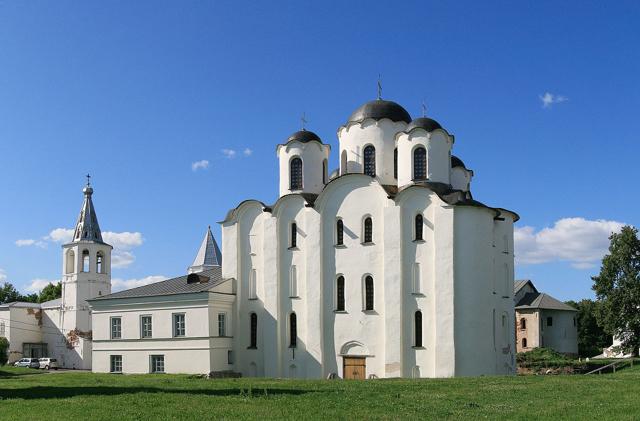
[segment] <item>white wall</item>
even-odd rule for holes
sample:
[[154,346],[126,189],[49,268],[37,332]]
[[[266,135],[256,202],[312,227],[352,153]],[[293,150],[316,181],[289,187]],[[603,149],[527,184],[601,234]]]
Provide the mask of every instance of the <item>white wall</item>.
[[[279,161],[280,183],[280,196],[296,192],[305,192],[318,194],[324,186],[323,173],[323,162],[325,159],[328,161],[330,146],[315,141],[305,142],[293,141],[283,145],[278,145],[277,152]],[[301,158],[303,165],[303,189],[292,191],[290,188],[290,161],[296,157]],[[327,177],[329,176],[327,167]]]

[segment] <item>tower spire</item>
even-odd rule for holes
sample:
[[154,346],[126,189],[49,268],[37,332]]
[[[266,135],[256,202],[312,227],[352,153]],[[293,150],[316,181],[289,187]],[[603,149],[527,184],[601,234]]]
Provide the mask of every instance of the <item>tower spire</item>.
[[214,267],[222,265],[222,255],[209,226],[196,256],[192,264],[188,269],[188,273],[197,273],[212,269]]
[[84,199],[79,216],[77,220],[72,241],[72,242],[87,241],[99,242],[102,243],[103,241],[94,206],[92,200],[93,189],[90,184],[91,175],[87,174],[87,184],[83,189]]

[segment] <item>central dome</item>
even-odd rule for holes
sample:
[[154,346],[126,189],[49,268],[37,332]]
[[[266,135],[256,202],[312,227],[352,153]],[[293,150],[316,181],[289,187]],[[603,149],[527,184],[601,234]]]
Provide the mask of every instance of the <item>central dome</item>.
[[379,120],[386,118],[396,122],[403,121],[407,123],[410,123],[412,119],[408,112],[400,105],[392,101],[378,99],[366,103],[353,112],[347,122],[361,122],[368,118]]

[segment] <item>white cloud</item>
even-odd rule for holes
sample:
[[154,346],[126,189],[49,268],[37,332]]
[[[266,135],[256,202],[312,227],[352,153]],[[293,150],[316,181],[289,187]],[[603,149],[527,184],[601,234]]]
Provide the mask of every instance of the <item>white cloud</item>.
[[595,267],[608,251],[609,241],[608,237],[614,232],[619,232],[625,224],[617,221],[599,220],[587,220],[583,218],[564,218],[555,222],[554,227],[546,227],[536,232],[533,227],[527,226],[516,228],[514,234],[516,264],[537,264],[555,261],[567,261],[576,269],[587,269]]
[[252,155],[253,151],[249,148],[245,148],[243,152],[244,156],[246,156],[247,157]]
[[153,283],[162,281],[168,279],[164,276],[160,275],[155,275],[149,276],[139,279],[129,279],[125,280],[118,278],[112,279],[112,291],[114,292],[146,285]]
[[111,260],[111,264],[112,268],[125,268],[131,265],[135,260],[135,256],[130,251],[118,250],[114,248],[112,252]]
[[7,280],[7,276],[5,270],[0,268],[0,282],[5,282]]
[[222,152],[225,157],[229,159],[235,158],[236,155],[236,151],[232,149],[222,149]]
[[31,246],[35,246],[41,248],[46,248],[47,244],[43,241],[31,239],[20,239],[15,242],[16,246],[20,247]]
[[194,172],[200,169],[207,169],[209,165],[209,161],[207,160],[201,160],[199,161],[193,162],[191,165],[192,171],[194,171]]
[[54,242],[63,243],[67,243],[71,241],[73,237],[74,229],[56,228],[50,232],[48,236],[47,236],[42,239],[49,240]]
[[38,293],[45,287],[49,284],[51,283],[55,285],[56,284],[61,281],[57,280],[35,279],[30,282],[30,283],[25,289],[27,292],[32,293]]
[[102,233],[103,239],[105,242],[111,245],[116,249],[129,250],[135,247],[141,246],[144,240],[140,232],[119,232],[121,233],[107,231]]
[[543,95],[539,95],[539,99],[541,100],[543,109],[544,108],[548,108],[552,106],[554,104],[556,104],[568,101],[568,99],[566,96],[553,94],[546,91]]

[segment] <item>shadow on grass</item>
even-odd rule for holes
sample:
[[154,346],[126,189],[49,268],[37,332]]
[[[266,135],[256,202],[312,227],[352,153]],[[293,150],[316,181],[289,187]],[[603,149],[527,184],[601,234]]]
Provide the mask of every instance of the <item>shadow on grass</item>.
[[36,370],[32,369],[29,370],[31,371],[24,371],[17,369],[13,370],[0,370],[0,379],[15,378],[33,375],[42,374],[42,373]]
[[254,388],[250,390],[241,388],[219,389],[177,389],[146,387],[119,387],[97,386],[83,387],[35,386],[31,387],[18,389],[0,389],[0,400],[5,399],[51,399],[66,398],[78,396],[113,396],[126,394],[143,393],[154,393],[177,394],[209,396],[227,396],[250,397],[264,398],[265,397],[279,395],[300,395],[313,392],[315,391],[286,389],[264,388]]

